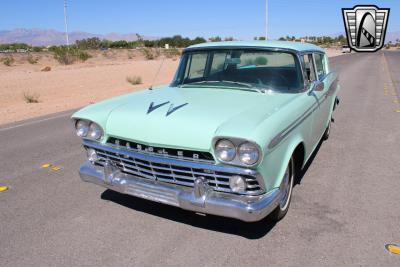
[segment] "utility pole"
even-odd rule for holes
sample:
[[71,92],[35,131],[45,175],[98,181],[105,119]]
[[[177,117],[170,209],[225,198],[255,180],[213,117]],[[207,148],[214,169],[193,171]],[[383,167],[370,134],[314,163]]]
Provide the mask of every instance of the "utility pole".
[[268,40],[268,0],[266,0],[266,15],[265,20],[266,18],[265,23],[265,39]]
[[64,15],[65,29],[66,41],[66,45],[69,46],[69,40],[68,29],[67,14],[67,0],[64,0]]

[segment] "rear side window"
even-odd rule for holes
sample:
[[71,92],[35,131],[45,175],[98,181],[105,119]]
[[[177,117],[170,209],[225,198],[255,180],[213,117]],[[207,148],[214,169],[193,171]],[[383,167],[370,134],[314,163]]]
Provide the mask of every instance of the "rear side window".
[[307,54],[303,56],[303,60],[305,68],[306,75],[306,79],[308,82],[312,82],[316,80],[314,67],[312,54]]
[[319,53],[316,53],[314,54],[316,69],[318,77],[319,80],[326,75],[325,63],[325,59],[324,55]]

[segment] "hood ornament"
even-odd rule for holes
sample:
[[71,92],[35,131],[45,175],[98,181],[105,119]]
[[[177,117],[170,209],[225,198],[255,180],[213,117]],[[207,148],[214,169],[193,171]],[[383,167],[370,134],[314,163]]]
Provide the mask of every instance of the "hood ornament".
[[[171,103],[169,108],[166,114],[166,116],[168,116],[177,110],[187,105],[188,105],[188,103],[180,104],[182,105],[176,106],[174,108],[174,104],[172,103]],[[171,102],[167,101],[157,105],[154,105],[154,102],[151,102],[149,107],[147,113],[148,114],[157,109]]]
[[148,114],[155,110],[156,109],[161,107],[169,103],[169,101],[156,105],[154,105],[154,102],[151,102],[149,107],[147,113]]
[[167,112],[166,116],[168,116],[177,110],[187,105],[189,103],[185,103],[183,104],[182,104],[178,106],[174,107],[174,104],[171,104],[168,111]]

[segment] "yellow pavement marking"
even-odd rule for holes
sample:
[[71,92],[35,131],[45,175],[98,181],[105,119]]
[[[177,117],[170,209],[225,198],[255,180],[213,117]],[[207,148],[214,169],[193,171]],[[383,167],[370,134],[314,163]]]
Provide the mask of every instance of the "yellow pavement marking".
[[57,171],[61,170],[61,167],[56,166],[52,167],[53,172],[54,171]]
[[9,189],[8,186],[0,186],[0,192],[7,191]]
[[44,164],[40,167],[44,168],[48,168],[52,165],[49,163],[45,163],[47,164]]
[[386,245],[386,249],[390,252],[394,254],[399,254],[400,256],[400,247],[396,245],[392,244],[388,244],[390,245]]
[[397,109],[396,112],[399,113],[400,113],[400,109]]
[[393,99],[393,103],[399,103],[399,100],[395,99],[394,101]]

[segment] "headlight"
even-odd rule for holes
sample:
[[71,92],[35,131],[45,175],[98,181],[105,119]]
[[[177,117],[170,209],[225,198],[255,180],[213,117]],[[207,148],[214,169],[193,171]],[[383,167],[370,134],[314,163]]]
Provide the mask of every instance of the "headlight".
[[88,135],[88,137],[92,139],[97,140],[101,139],[103,135],[103,131],[101,127],[95,123],[93,121],[90,125]]
[[89,129],[89,122],[84,120],[78,120],[76,123],[75,128],[76,126],[76,134],[80,137],[86,137],[88,135]]
[[230,187],[232,191],[232,192],[241,193],[245,192],[246,188],[246,183],[244,178],[238,175],[233,175],[235,176],[230,177],[229,182]]
[[259,159],[259,151],[256,145],[252,144],[253,143],[246,142],[239,146],[238,152],[239,154],[239,158],[241,162],[247,165],[252,165],[256,163]]
[[230,141],[225,139],[222,139],[216,143],[215,150],[216,156],[217,156],[219,160],[227,162],[231,161],[235,158],[236,154],[236,148],[234,144]]

